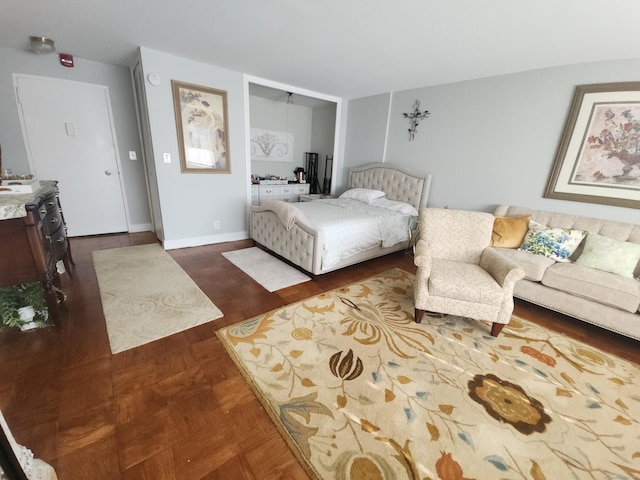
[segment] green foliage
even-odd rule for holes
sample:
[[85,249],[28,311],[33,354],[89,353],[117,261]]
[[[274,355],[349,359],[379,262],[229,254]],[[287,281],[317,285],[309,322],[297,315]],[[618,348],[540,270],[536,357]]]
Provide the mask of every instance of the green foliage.
[[18,312],[19,308],[27,306],[33,306],[36,315],[34,319],[39,327],[46,326],[46,322],[48,318],[48,311],[43,288],[39,282],[6,287],[0,287],[0,322],[5,325],[11,327],[20,327],[25,323],[20,318]]

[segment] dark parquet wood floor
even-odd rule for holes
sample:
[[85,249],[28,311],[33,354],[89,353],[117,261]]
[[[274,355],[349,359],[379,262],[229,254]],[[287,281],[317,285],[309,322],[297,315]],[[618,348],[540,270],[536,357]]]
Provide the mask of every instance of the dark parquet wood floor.
[[[93,250],[149,243],[156,241],[151,233],[135,233],[71,239],[75,265],[74,276],[62,275],[62,286],[68,297],[58,326],[24,333],[10,329],[0,328],[0,407],[17,441],[54,466],[61,480],[124,480],[304,479],[308,478],[213,333],[215,329],[396,267],[413,272],[412,260],[401,252],[318,277],[314,280],[270,294],[226,260],[221,252],[252,246],[249,240],[175,250],[168,252],[225,314],[221,319],[117,355],[111,355],[91,255]],[[633,361],[640,363],[638,343],[518,300],[515,313]]]

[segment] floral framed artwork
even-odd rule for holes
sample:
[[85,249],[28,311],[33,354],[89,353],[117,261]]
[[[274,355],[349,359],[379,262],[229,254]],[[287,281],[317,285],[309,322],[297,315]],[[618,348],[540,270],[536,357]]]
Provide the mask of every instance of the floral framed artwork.
[[251,156],[251,161],[266,161],[293,162],[294,133],[274,131],[256,128],[251,128],[250,138]]
[[635,208],[640,208],[640,82],[626,82],[577,86],[569,114],[544,197]]
[[172,80],[172,89],[180,158],[181,172],[186,173],[230,173],[230,156],[228,138],[227,91],[204,87]]

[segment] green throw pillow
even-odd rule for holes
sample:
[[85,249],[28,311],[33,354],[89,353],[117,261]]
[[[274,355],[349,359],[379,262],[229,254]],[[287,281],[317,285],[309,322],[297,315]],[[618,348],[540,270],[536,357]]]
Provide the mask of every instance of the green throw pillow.
[[586,235],[586,231],[547,227],[530,219],[528,231],[522,244],[519,248],[519,250],[548,257],[559,262],[570,262],[569,257],[578,247]]
[[583,252],[574,263],[581,265],[616,274],[628,278],[634,278],[634,271],[640,260],[640,244],[616,240],[593,233],[589,233],[586,238]]

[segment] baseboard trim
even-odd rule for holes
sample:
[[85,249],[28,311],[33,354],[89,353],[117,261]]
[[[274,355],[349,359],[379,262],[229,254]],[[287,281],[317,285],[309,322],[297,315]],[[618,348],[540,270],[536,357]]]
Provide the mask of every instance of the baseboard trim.
[[235,241],[249,239],[249,234],[247,230],[242,232],[236,232],[225,234],[191,238],[171,240],[164,240],[163,247],[165,250],[169,250],[181,248],[192,247],[205,245]]
[[141,232],[152,231],[152,225],[149,223],[145,224],[137,224],[129,225],[128,233],[137,233]]

